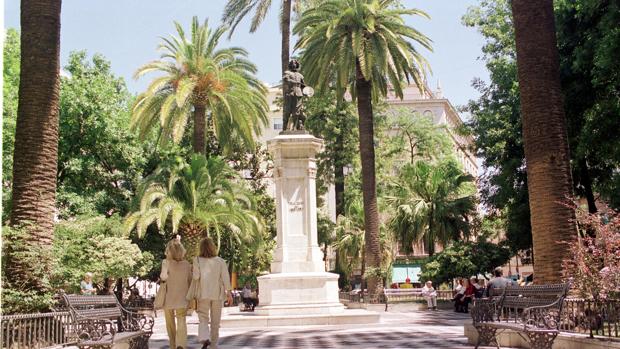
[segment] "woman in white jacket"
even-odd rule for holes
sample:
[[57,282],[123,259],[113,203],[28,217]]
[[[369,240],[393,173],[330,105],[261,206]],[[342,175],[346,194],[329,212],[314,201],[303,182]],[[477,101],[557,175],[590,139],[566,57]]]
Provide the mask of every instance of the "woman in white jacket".
[[193,270],[193,280],[199,280],[200,290],[198,299],[197,310],[199,321],[199,340],[203,344],[202,348],[216,349],[219,336],[219,331],[222,309],[225,298],[227,298],[229,304],[232,304],[231,285],[227,264],[223,259],[217,256],[217,249],[211,238],[205,238],[200,242],[199,251],[199,256],[194,259]]

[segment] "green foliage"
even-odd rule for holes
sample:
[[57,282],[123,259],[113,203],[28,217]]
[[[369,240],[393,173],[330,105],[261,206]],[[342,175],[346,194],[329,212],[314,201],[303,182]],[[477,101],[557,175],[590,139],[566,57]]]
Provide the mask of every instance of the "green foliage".
[[[2,227],[2,261],[1,265],[2,285],[2,314],[45,311],[54,304],[51,291],[51,274],[56,268],[51,249],[47,246],[29,243],[31,236],[29,224],[21,227],[12,227],[6,226]],[[53,261],[50,263],[41,263],[41,260]]]
[[2,306],[1,311],[2,315],[33,313],[49,311],[56,303],[52,293],[41,293],[31,290],[19,290],[4,286],[2,289]]
[[309,99],[305,106],[307,119],[304,126],[315,136],[324,140],[324,150],[318,155],[317,182],[317,190],[319,196],[327,191],[329,185],[345,178],[335,178],[335,172],[352,164],[358,153],[358,137],[357,114],[352,103],[345,101],[338,103],[334,91],[323,94],[318,94]]
[[463,18],[465,26],[476,27],[486,39],[483,49],[483,59],[489,72],[491,82],[487,84],[477,78],[473,85],[481,94],[479,99],[468,103],[467,109],[473,117],[467,125],[475,136],[477,156],[483,159],[484,174],[479,178],[481,197],[484,204],[491,208],[494,214],[500,214],[506,218],[506,233],[509,243],[514,251],[527,249],[532,247],[526,168],[523,145],[516,63],[516,53],[509,0],[489,1],[481,1],[480,6],[470,8]]
[[56,261],[56,265],[53,275],[53,284],[55,288],[61,288],[68,292],[79,292],[79,284],[86,272],[92,272],[94,276],[94,282],[101,283],[104,278],[126,278],[132,276],[144,276],[149,272],[154,261],[153,255],[148,252],[141,252],[138,246],[124,236],[122,221],[117,214],[109,218],[100,217],[80,217],[74,221],[67,221],[59,223],[55,228],[54,243],[54,254]]
[[579,0],[556,0],[556,23],[561,69],[562,86],[565,99],[565,110],[568,123],[568,130],[575,188],[576,193],[583,196],[588,195],[588,190],[592,190],[615,208],[620,208],[620,142],[618,135],[620,131],[620,47],[620,30],[617,25],[620,21],[620,3],[615,1]]
[[[617,3],[593,0],[555,1],[556,26],[561,67],[561,74],[569,136],[575,193],[586,196],[590,190],[617,207],[620,200],[620,179],[617,171],[620,161],[618,132],[620,132],[620,102],[619,51],[620,33],[617,28],[619,12]],[[486,40],[483,50],[483,58],[489,72],[490,84],[475,79],[474,86],[481,94],[480,99],[468,103],[468,110],[473,116],[468,126],[475,137],[478,158],[482,158],[485,174],[479,179],[482,200],[495,214],[505,218],[506,236],[513,251],[530,249],[532,245],[526,174],[522,136],[517,75],[515,58],[516,54],[509,0],[488,1],[482,0],[479,6],[471,7],[463,18],[464,25],[477,28]]]
[[431,255],[435,252],[435,244],[439,243],[445,246],[452,241],[457,241],[470,235],[469,217],[475,215],[475,191],[466,186],[473,184],[474,177],[463,173],[456,162],[449,160],[433,164],[423,160],[419,160],[414,163],[403,166],[399,175],[391,185],[390,192],[385,199],[386,203],[393,213],[389,223],[390,227],[398,237],[403,252],[412,253],[414,243],[423,241],[427,252]]
[[382,148],[382,155],[396,157],[401,161],[405,153],[409,163],[413,164],[417,159],[432,160],[436,160],[454,155],[453,144],[449,137],[448,132],[445,126],[435,124],[432,118],[415,113],[399,107],[388,115],[387,128],[384,132],[386,136]]
[[255,203],[250,192],[236,180],[238,176],[222,158],[214,157],[207,158],[202,155],[195,154],[188,163],[179,157],[174,157],[164,162],[155,173],[146,179],[140,192],[138,204],[126,220],[126,231],[130,232],[135,229],[141,237],[151,223],[155,223],[161,232],[169,222],[173,234],[178,231],[180,224],[189,224],[196,223],[206,230],[212,229],[218,245],[221,238],[221,227],[227,227],[237,234],[250,234],[261,229],[261,224],[255,214]]
[[266,16],[271,5],[272,0],[229,0],[226,5],[222,18],[222,22],[231,27],[229,36],[230,37],[240,22],[250,12],[255,11],[251,21],[250,32],[254,33],[263,21]]
[[12,160],[14,144],[14,137],[17,113],[17,108],[20,71],[20,36],[16,29],[9,28],[6,32],[3,54],[3,160],[2,164],[3,174],[3,188],[11,186],[6,184],[11,182],[12,174]]
[[132,99],[122,78],[116,77],[111,71],[110,62],[100,55],[95,54],[90,62],[83,50],[70,54],[65,70],[70,76],[61,78],[59,158],[58,169],[58,195],[57,202],[61,219],[87,214],[102,214],[111,215],[114,211],[124,215],[147,162],[146,150],[152,146],[148,142],[142,146],[128,129],[130,117],[129,108]]
[[140,136],[144,138],[155,128],[160,128],[159,140],[162,145],[170,142],[179,143],[188,129],[188,122],[196,107],[206,108],[207,118],[207,125],[214,133],[221,147],[229,152],[233,142],[239,142],[249,149],[254,149],[254,136],[262,133],[262,128],[267,122],[268,105],[266,101],[267,90],[264,84],[255,76],[257,69],[247,58],[248,54],[243,48],[237,47],[218,49],[219,40],[227,29],[222,26],[212,30],[206,21],[201,25],[195,16],[192,21],[190,36],[186,36],[185,32],[179,23],[175,22],[178,37],[163,38],[159,48],[162,52],[161,59],[142,66],[135,74],[136,78],[151,72],[163,73],[152,81],[146,91],[139,95],[133,108],[132,128],[139,130]]
[[508,262],[512,254],[507,246],[500,244],[495,244],[481,239],[475,242],[456,242],[426,260],[422,266],[422,272],[420,276],[422,281],[431,280],[436,286],[458,277],[465,277],[476,276],[480,274],[485,275],[489,273],[495,268]]
[[335,240],[332,245],[335,248],[338,255],[338,262],[341,264],[336,267],[349,274],[361,264],[363,269],[364,257],[365,238],[364,221],[364,213],[361,195],[352,200],[348,200],[345,215],[338,216],[335,231]]
[[20,38],[19,34],[15,29],[9,28],[5,33],[3,53],[3,102],[2,135],[2,207],[3,205],[2,218],[3,222],[7,220],[10,210],[10,202],[12,182],[14,142],[17,112],[20,66]]
[[403,81],[412,81],[418,86],[423,86],[423,75],[429,65],[412,43],[413,42],[431,51],[431,40],[417,30],[405,24],[403,16],[418,16],[428,18],[428,14],[416,9],[402,9],[396,0],[379,1],[375,0],[330,0],[304,11],[301,18],[294,27],[294,34],[301,36],[295,48],[303,49],[301,58],[306,80],[319,91],[327,91],[334,85],[338,100],[342,100],[346,89],[356,99],[356,81],[359,75],[371,83],[373,101],[377,102],[380,97],[387,95],[389,85],[397,96],[402,98]]

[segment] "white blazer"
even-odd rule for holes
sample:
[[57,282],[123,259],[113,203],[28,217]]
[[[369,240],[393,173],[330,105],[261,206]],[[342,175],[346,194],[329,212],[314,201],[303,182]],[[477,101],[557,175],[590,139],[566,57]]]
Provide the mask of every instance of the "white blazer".
[[[226,297],[226,291],[233,289],[230,282],[230,277],[225,260],[219,257],[206,258],[200,257],[194,258],[193,267],[193,280],[200,280],[200,299],[217,300],[224,300]],[[196,262],[198,259],[199,267]]]

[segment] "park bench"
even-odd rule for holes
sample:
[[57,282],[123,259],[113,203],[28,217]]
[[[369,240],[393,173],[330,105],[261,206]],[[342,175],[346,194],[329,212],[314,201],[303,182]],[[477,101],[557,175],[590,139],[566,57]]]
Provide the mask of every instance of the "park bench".
[[422,298],[422,288],[402,288],[396,289],[388,288],[384,288],[385,306],[385,311],[387,311],[389,303],[406,302],[416,301]]
[[498,331],[513,330],[529,342],[532,349],[551,349],[553,343],[559,332],[560,319],[563,303],[569,288],[569,284],[548,284],[550,285],[515,286],[509,286],[502,290],[497,290],[500,294],[491,292],[490,297],[481,299],[476,299],[471,310],[473,324],[478,333],[478,340],[476,346],[495,344],[499,349],[499,344],[496,337]]
[[[425,300],[422,294],[422,288],[400,288],[396,289],[390,288],[384,288],[383,293],[385,304],[385,311],[387,311],[389,303],[412,302],[420,301]],[[452,291],[448,290],[436,290],[438,300],[452,300]]]
[[122,343],[128,348],[143,349],[148,348],[148,342],[152,332],[154,321],[152,316],[129,311],[122,307],[114,295],[95,296],[91,295],[64,295],[64,299],[69,310],[73,321],[77,339],[77,346],[81,348],[109,348]]

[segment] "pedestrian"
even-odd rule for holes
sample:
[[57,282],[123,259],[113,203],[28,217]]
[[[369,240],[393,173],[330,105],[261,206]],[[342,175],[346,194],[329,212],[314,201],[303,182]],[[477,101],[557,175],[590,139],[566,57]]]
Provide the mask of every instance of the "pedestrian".
[[185,260],[186,251],[181,243],[179,238],[175,238],[166,244],[165,254],[166,258],[162,262],[160,277],[162,283],[166,283],[166,292],[163,307],[170,348],[183,349],[187,349],[187,330],[186,319],[188,302],[186,297],[192,276],[190,263]]
[[207,348],[216,349],[219,337],[219,331],[222,309],[225,297],[230,305],[233,303],[231,291],[232,289],[227,265],[224,259],[218,257],[216,247],[211,238],[205,238],[200,242],[199,249],[199,256],[195,258],[193,268],[193,278],[199,282],[200,288],[198,300],[197,311],[199,319],[199,341],[203,343],[202,348]]
[[503,289],[508,286],[512,286],[516,284],[510,279],[503,277],[503,271],[501,267],[499,267],[494,270],[494,277],[488,282],[486,290],[486,296],[489,297],[491,296],[491,290],[496,289]]
[[437,293],[436,291],[432,285],[432,281],[428,280],[425,284],[425,285],[422,289],[422,295],[427,301],[428,310],[437,310]]
[[462,312],[462,296],[463,298],[465,292],[465,288],[463,286],[463,281],[460,277],[457,282],[457,286],[455,289],[455,295],[452,300],[454,302],[455,312]]
[[80,283],[81,294],[86,295],[94,295],[96,294],[96,290],[93,286],[92,280],[94,275],[90,272],[86,272],[83,279]]

